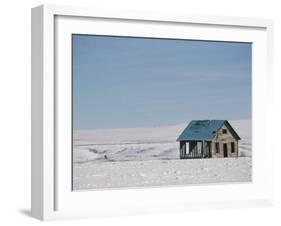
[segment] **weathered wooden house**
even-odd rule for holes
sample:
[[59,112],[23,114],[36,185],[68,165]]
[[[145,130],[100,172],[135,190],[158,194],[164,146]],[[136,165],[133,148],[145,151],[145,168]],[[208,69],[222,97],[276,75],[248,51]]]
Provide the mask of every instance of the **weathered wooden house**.
[[227,120],[192,120],[189,124],[180,135],[177,140],[180,144],[180,159],[193,158],[211,158],[234,157],[238,157],[238,142],[241,138],[239,136],[235,131]]

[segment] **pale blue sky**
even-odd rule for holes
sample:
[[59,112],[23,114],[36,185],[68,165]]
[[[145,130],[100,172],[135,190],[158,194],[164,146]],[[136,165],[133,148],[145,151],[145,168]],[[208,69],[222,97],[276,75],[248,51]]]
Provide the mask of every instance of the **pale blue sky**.
[[86,129],[157,126],[183,123],[193,119],[251,119],[251,43],[239,43],[200,41],[135,38],[81,35],[73,35],[73,123],[74,129]]

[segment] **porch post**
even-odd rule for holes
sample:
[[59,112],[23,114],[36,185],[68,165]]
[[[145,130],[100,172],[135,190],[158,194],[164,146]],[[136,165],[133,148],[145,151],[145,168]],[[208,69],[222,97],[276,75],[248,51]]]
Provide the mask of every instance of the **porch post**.
[[182,153],[183,143],[184,142],[180,141],[180,159],[182,159]]
[[202,148],[202,157],[204,157],[205,151],[205,141],[203,139],[202,144],[203,147]]

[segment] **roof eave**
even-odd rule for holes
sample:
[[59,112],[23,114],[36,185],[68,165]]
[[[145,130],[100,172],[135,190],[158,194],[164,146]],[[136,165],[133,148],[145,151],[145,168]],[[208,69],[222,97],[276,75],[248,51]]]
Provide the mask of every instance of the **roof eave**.
[[177,139],[177,141],[188,141],[186,142],[191,141],[212,141],[212,139]]

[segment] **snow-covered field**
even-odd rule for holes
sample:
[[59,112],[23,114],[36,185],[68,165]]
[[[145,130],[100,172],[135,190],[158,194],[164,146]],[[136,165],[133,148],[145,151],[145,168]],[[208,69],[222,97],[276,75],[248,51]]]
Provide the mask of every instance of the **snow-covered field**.
[[145,128],[107,129],[99,130],[80,130],[74,131],[73,138],[73,184],[74,190],[81,189],[113,188],[147,186],[174,185],[228,182],[243,182],[251,180],[251,120],[238,120],[229,122],[238,133],[242,139],[239,143],[239,159],[215,159],[179,160],[179,145],[176,139],[188,123],[172,126]]
[[119,162],[108,162],[84,165],[76,165],[74,171],[73,186],[74,190],[87,189],[110,188],[135,187],[148,186],[179,185],[198,184],[219,183],[242,182],[247,182],[251,181],[251,158],[247,157],[237,159],[232,158],[224,159],[198,159],[178,160],[155,160],[141,161]]

